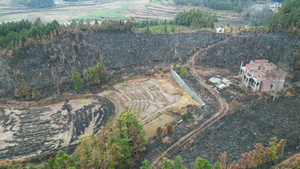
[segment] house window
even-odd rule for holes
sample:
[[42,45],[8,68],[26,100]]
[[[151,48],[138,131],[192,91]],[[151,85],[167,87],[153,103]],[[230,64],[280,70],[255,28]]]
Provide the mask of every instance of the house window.
[[274,88],[273,87],[273,84],[271,84],[270,89]]
[[261,67],[259,65],[258,69],[259,71]]

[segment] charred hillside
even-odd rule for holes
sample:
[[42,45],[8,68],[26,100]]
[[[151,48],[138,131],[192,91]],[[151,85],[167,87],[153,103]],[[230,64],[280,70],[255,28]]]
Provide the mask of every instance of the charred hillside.
[[[85,71],[102,61],[108,71],[115,74],[112,77],[120,76],[127,68],[136,69],[137,64],[141,67],[146,66],[152,66],[158,63],[173,63],[181,61],[184,62],[198,51],[201,50],[196,60],[198,62],[213,62],[238,64],[239,62],[252,59],[265,58],[276,63],[281,63],[291,67],[295,67],[295,63],[300,59],[299,51],[300,43],[299,39],[290,36],[279,34],[262,34],[264,35],[250,34],[232,35],[203,32],[186,34],[143,34],[112,32],[103,32],[92,34],[79,34],[73,35],[61,42],[27,48],[20,51],[12,57],[4,56],[0,57],[0,71],[2,74],[0,84],[0,93],[2,98],[10,98],[14,97],[16,89],[25,84],[31,89],[35,88],[44,96],[48,96],[70,90],[70,88],[74,88],[71,79],[73,66],[83,77]],[[88,86],[83,87],[88,89]]]
[[294,37],[280,34],[264,34],[260,35],[256,34],[242,34],[244,35],[231,36],[222,42],[214,45],[200,53],[196,58],[198,62],[208,61],[212,62],[217,61],[217,62],[234,63],[244,60],[245,61],[249,61],[253,59],[267,59],[277,64],[278,64],[293,68],[300,59],[299,51],[300,43],[299,39]]

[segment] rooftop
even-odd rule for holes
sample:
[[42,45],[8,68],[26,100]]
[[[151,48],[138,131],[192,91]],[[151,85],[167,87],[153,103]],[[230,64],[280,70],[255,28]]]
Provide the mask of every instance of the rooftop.
[[251,60],[249,64],[248,63],[245,67],[241,67],[241,68],[248,76],[252,76],[258,79],[259,80],[268,80],[277,79],[281,79],[281,77],[285,77],[285,72],[277,69],[277,67],[274,63],[270,62],[267,61],[269,60]]
[[219,23],[215,23],[214,26],[216,28],[222,27],[224,26]]

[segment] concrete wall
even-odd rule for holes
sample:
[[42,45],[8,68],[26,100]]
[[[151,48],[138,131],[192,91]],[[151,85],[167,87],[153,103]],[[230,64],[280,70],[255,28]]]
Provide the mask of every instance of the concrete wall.
[[[276,82],[278,81],[263,81],[265,82],[261,82],[261,86],[260,91],[267,91],[274,90],[278,89],[276,90],[280,90],[282,89],[284,85],[284,81]],[[271,89],[271,85],[273,85],[272,87]]]
[[191,90],[181,78],[176,72],[171,69],[170,68],[170,72],[175,81],[177,82],[180,87],[184,90],[196,101],[202,105],[200,106],[202,106],[206,104],[196,95],[196,93]]

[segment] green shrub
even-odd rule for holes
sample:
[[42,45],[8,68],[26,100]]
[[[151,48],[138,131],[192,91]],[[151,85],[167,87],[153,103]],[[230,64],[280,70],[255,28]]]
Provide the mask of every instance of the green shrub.
[[176,68],[176,64],[174,64],[173,67],[174,70]]
[[187,116],[188,115],[184,114],[182,116],[183,121],[186,121],[187,120]]
[[214,169],[222,169],[222,164],[218,161],[217,161],[214,166]]
[[192,113],[190,111],[188,114],[187,112],[187,117],[190,118],[192,117]]
[[34,87],[32,90],[32,98],[37,100],[41,98],[41,96],[40,92],[38,92]]
[[184,76],[186,75],[186,70],[183,66],[181,69],[181,73],[183,77]]
[[157,128],[156,134],[159,138],[160,137],[164,136],[167,132],[166,128],[160,126],[160,127]]
[[90,68],[87,74],[87,82],[90,84],[94,82],[95,80],[95,68]]
[[177,66],[176,69],[179,70],[182,68],[179,66]]
[[197,158],[194,164],[195,168],[198,169],[212,169],[212,165],[205,159],[198,157],[200,158]]
[[18,83],[18,88],[15,89],[15,96],[19,98],[19,97],[23,97],[30,98],[30,90],[25,80],[23,78],[21,83]]
[[174,33],[175,33],[175,29],[174,27],[170,30]]
[[168,133],[173,132],[174,131],[174,127],[171,123],[167,123],[169,124],[166,124],[166,126]]
[[2,72],[2,77],[6,78],[7,76],[6,72]]
[[102,61],[101,63],[100,63],[92,68],[90,68],[87,72],[86,77],[85,75],[86,79],[86,80],[88,84],[92,84],[96,83],[105,82],[108,80],[108,73]]
[[74,67],[72,70],[72,80],[76,91],[81,91],[83,88],[83,83],[80,75],[75,69]]
[[128,74],[128,78],[134,77],[135,75],[134,74],[130,74],[129,76]]

